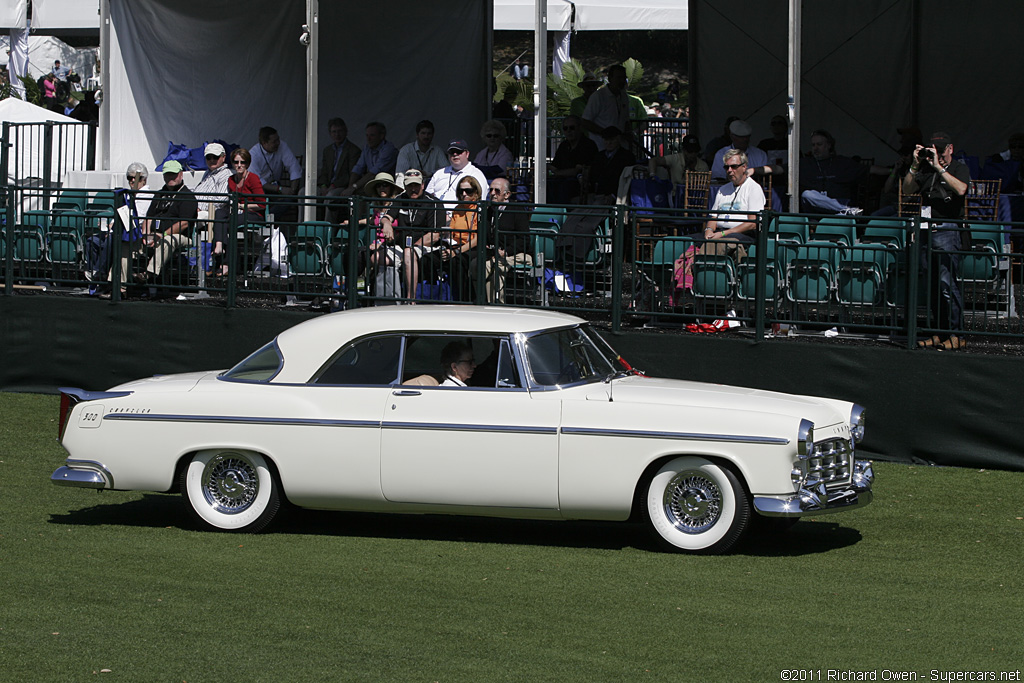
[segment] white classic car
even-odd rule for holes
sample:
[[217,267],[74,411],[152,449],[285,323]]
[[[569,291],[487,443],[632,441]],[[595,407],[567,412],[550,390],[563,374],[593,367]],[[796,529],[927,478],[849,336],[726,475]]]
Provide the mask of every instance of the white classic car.
[[645,376],[632,370],[583,319],[547,311],[456,306],[405,306],[361,309],[322,316],[289,329],[230,370],[158,376],[122,384],[102,393],[62,388],[59,440],[70,455],[50,479],[56,484],[100,489],[178,491],[200,525],[228,531],[260,531],[272,520],[283,498],[305,508],[580,520],[644,520],[664,547],[679,551],[722,552],[733,546],[757,516],[787,518],[852,509],[871,502],[871,462],[855,459],[855,444],[864,437],[864,410],[849,402]]

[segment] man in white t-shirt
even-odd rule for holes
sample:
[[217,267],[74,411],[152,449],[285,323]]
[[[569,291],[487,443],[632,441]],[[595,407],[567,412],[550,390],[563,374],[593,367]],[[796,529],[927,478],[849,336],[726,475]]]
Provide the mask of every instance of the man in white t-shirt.
[[482,193],[490,185],[481,170],[469,161],[469,147],[464,139],[453,139],[448,143],[447,150],[449,165],[436,171],[429,181],[426,189],[427,193],[441,200],[449,211],[454,207],[457,201],[456,193],[459,180],[463,177],[468,175],[473,177],[479,182]]
[[735,148],[727,150],[721,158],[728,180],[718,191],[712,209],[712,217],[706,225],[704,237],[707,241],[700,251],[705,254],[737,254],[739,259],[745,257],[745,249],[738,251],[743,244],[753,244],[756,240],[757,218],[756,214],[765,208],[764,191],[758,182],[748,175],[748,159],[743,151]]

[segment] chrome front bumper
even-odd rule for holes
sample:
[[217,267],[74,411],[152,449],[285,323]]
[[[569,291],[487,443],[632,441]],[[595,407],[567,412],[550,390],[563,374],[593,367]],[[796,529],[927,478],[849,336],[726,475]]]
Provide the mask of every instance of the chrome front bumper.
[[871,488],[874,477],[871,461],[856,461],[849,485],[828,490],[823,482],[812,488],[803,488],[794,495],[778,497],[755,496],[753,502],[755,510],[762,515],[774,517],[798,517],[832,513],[862,507],[870,503],[874,497]]
[[51,475],[50,481],[56,485],[98,489],[113,488],[113,477],[110,473],[102,464],[91,461],[75,461],[73,466],[66,465],[59,468]]

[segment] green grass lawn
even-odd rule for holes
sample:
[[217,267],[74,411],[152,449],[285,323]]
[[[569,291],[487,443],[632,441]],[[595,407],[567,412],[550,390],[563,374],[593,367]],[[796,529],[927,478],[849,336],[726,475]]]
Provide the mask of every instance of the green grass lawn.
[[819,680],[828,680],[828,669],[861,672],[910,671],[929,681],[933,671],[1014,671],[1024,668],[1024,551],[1024,473],[878,464],[875,503],[860,511],[803,521],[782,536],[749,540],[734,554],[722,557],[678,556],[656,552],[639,526],[589,523],[561,523],[296,511],[264,536],[193,531],[178,496],[53,487],[47,479],[65,455],[55,440],[58,399],[52,396],[0,394],[0,570],[3,580],[0,616],[0,681],[64,681],[99,680],[164,681],[778,681],[782,669],[821,670]]

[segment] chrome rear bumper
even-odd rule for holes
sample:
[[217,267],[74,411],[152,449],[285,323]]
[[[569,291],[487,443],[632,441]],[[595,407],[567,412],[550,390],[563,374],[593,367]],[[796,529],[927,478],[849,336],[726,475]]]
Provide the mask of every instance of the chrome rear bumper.
[[844,487],[828,490],[823,482],[809,489],[804,487],[795,495],[778,497],[755,496],[753,502],[755,510],[762,515],[776,517],[797,517],[831,513],[863,507],[873,500],[871,488],[874,477],[871,461],[856,461],[850,484]]
[[51,476],[50,481],[56,485],[100,489],[113,488],[113,477],[105,467],[99,463],[88,461],[76,461],[76,465],[81,464],[83,467],[65,465],[57,469]]

